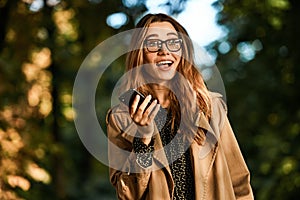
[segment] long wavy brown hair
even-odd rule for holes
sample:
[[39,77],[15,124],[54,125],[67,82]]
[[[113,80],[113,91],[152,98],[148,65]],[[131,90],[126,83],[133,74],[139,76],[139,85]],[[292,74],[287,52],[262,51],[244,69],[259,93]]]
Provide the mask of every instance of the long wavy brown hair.
[[[155,97],[155,93],[151,90],[151,84],[145,84],[145,80],[147,77],[140,66],[145,65],[144,52],[144,42],[148,28],[152,22],[167,22],[171,23],[183,41],[182,46],[182,52],[181,59],[177,68],[179,76],[177,75],[172,79],[171,84],[167,87],[170,91],[170,105],[168,109],[172,115],[172,127],[181,120],[181,132],[187,133],[199,144],[203,144],[205,137],[205,131],[199,128],[193,131],[194,128],[195,112],[203,112],[207,119],[210,120],[211,116],[211,102],[209,97],[209,93],[201,74],[196,68],[194,60],[194,51],[193,44],[185,28],[170,16],[163,14],[146,14],[137,24],[133,34],[130,45],[130,51],[127,55],[126,60],[126,71],[130,74],[126,82],[127,88],[130,88],[138,86],[139,91],[146,95],[150,94]],[[197,102],[195,107],[195,101]]]

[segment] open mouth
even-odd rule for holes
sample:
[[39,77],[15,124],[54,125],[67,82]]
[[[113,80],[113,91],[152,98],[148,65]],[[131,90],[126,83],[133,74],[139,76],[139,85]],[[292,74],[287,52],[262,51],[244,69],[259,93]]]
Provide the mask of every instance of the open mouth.
[[170,60],[166,61],[161,61],[157,63],[156,62],[156,66],[160,67],[163,66],[171,66],[173,63],[173,61],[168,61]]

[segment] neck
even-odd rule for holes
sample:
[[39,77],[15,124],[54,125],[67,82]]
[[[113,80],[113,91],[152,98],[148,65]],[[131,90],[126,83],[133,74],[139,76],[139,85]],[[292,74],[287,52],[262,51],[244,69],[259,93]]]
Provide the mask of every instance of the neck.
[[160,105],[164,108],[167,108],[169,106],[170,102],[169,95],[170,95],[170,91],[166,86],[155,84],[154,83],[151,87],[156,96],[158,100]]

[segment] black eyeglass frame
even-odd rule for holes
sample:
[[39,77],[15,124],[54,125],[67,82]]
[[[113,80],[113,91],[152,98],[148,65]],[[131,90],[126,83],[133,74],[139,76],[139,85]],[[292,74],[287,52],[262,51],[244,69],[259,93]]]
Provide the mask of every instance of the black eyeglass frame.
[[[182,44],[183,40],[181,38],[177,38],[175,39],[168,39],[164,41],[159,39],[146,39],[144,42],[144,46],[146,47],[147,51],[153,53],[161,51],[163,43],[164,45],[165,43],[165,45],[170,52],[177,52],[182,48]],[[149,50],[149,48],[147,44],[150,41],[156,41],[158,42],[156,46],[157,46],[157,50],[153,51]],[[176,50],[171,50],[168,45],[168,41],[169,42],[172,41],[176,41],[173,43],[179,43],[180,45],[180,47]]]

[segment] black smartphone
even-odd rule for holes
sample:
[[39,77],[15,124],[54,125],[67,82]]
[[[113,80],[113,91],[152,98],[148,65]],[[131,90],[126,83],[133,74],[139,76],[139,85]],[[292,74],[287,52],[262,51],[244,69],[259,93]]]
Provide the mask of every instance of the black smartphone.
[[[137,94],[138,96],[139,94],[140,98],[138,105],[139,107],[144,100],[145,100],[145,96],[138,91],[139,90],[133,89],[129,89],[129,90],[123,93],[119,98],[120,101],[129,107],[131,106]],[[152,100],[151,100],[148,105],[149,106],[151,104]]]

